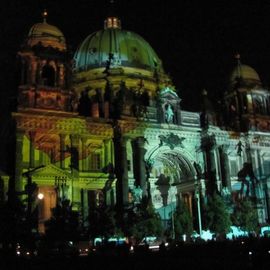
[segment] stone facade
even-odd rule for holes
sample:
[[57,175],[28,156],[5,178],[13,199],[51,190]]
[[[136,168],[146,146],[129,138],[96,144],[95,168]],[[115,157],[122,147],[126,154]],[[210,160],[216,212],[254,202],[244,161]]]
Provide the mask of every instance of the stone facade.
[[[234,71],[230,87],[225,95],[225,110],[227,116],[224,121],[218,121],[216,113],[206,106],[199,112],[190,112],[182,110],[180,105],[181,101],[170,79],[163,70],[161,62],[147,42],[133,32],[122,32],[119,19],[109,25],[113,18],[108,18],[105,29],[87,38],[87,47],[83,42],[72,61],[67,51],[61,31],[45,21],[34,26],[18,55],[21,63],[21,80],[18,89],[18,110],[12,114],[16,123],[15,184],[17,191],[22,191],[27,182],[26,173],[37,183],[40,192],[44,193],[44,204],[40,216],[41,223],[50,216],[50,208],[54,207],[57,199],[65,197],[71,200],[74,208],[80,210],[85,217],[92,201],[96,204],[117,204],[125,208],[139,201],[141,196],[148,196],[163,220],[169,221],[180,197],[186,202],[193,216],[197,218],[198,196],[202,201],[217,191],[236,200],[245,195],[246,187],[241,191],[238,173],[246,163],[252,164],[252,169],[258,181],[258,185],[251,187],[249,196],[256,197],[259,221],[263,223],[269,220],[270,156],[270,119],[269,92],[261,86],[260,82],[250,69],[241,68],[240,59],[237,66],[238,73]],[[116,43],[122,50],[116,48],[106,51],[109,46],[91,47],[99,41]],[[127,47],[121,43],[121,39],[127,39]],[[112,32],[111,41],[100,37],[109,36]],[[53,40],[48,39],[52,30],[54,34]],[[45,43],[43,39],[47,33],[48,37]]]

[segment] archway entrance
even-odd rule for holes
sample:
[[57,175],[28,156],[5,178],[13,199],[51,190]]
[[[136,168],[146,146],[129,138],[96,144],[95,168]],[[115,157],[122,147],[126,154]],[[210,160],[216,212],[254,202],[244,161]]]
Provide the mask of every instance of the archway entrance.
[[159,213],[162,219],[165,228],[172,226],[173,213],[177,205],[177,201],[181,198],[187,205],[192,215],[195,178],[196,173],[191,161],[183,154],[179,151],[175,150],[170,151],[159,151],[152,160],[151,180],[151,190],[153,205]]

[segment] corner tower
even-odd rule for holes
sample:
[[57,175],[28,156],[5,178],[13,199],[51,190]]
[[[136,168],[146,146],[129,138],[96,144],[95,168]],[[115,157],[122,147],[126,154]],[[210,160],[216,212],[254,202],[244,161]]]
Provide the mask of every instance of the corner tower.
[[225,95],[225,99],[227,115],[230,128],[232,128],[243,131],[253,130],[262,131],[270,131],[270,94],[267,89],[263,88],[262,83],[258,74],[253,68],[247,65],[243,65],[240,60],[240,54],[236,55],[237,64],[231,74],[228,92]]
[[20,75],[18,99],[18,110],[30,109],[40,109],[64,111],[68,111],[72,110],[70,97],[72,93],[68,90],[70,86],[71,68],[70,70],[71,59],[68,53],[65,38],[62,32],[56,27],[47,23],[47,10],[42,13],[43,18],[43,22],[34,24],[31,28],[25,41],[22,46],[21,50],[18,52],[20,68]]

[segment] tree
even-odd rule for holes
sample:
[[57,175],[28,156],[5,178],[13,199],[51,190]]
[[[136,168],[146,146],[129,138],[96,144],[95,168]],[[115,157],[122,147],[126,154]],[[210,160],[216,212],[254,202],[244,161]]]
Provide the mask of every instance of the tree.
[[103,207],[95,207],[91,209],[90,209],[88,218],[89,220],[89,224],[88,231],[92,239],[96,238],[97,237],[101,237],[105,239],[105,241],[110,237],[121,233],[121,231],[117,228],[116,224],[115,213],[113,208],[105,206],[101,206]]
[[258,228],[258,219],[256,209],[254,203],[247,197],[245,197],[245,198],[237,203],[235,207],[233,212],[232,217],[233,224],[240,227],[241,229],[249,232],[256,231]]
[[155,212],[152,202],[145,198],[143,198],[142,202],[139,206],[138,204],[136,211],[135,209],[135,214],[133,217],[133,222],[134,222],[131,226],[130,232],[132,236],[133,236],[139,241],[143,239],[144,237],[149,236],[159,236],[161,235],[163,231],[161,221],[159,214]]
[[20,201],[16,195],[13,199],[9,198],[9,200],[0,204],[0,238],[3,242],[4,244],[6,243],[10,243],[29,237],[27,228],[26,223],[26,213],[25,208],[21,201]]
[[185,234],[187,235],[191,235],[193,228],[192,218],[190,213],[186,205],[183,201],[179,200],[179,201],[178,205],[174,214],[174,227],[176,239],[179,239],[181,235]]
[[73,211],[69,200],[62,200],[64,201],[58,203],[54,209],[53,207],[52,213],[52,217],[45,223],[46,233],[47,236],[52,239],[61,240],[70,240],[78,238],[79,234],[79,215],[77,211]]
[[224,238],[226,233],[230,230],[231,222],[230,215],[227,207],[222,197],[216,193],[214,193],[212,197],[210,197],[205,209],[205,213],[206,227],[210,229],[212,231],[216,233],[219,238]]

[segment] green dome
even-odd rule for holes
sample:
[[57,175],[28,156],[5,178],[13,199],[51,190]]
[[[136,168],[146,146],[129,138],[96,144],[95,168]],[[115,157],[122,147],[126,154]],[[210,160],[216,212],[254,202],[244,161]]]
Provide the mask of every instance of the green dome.
[[153,49],[142,37],[133,32],[122,30],[119,28],[110,27],[96,32],[88,36],[82,43],[77,50],[74,57],[75,59],[75,67],[76,71],[88,70],[94,68],[105,67],[109,58],[109,53],[113,54],[113,58],[111,62],[111,67],[132,67],[150,70],[163,71],[162,63]]

